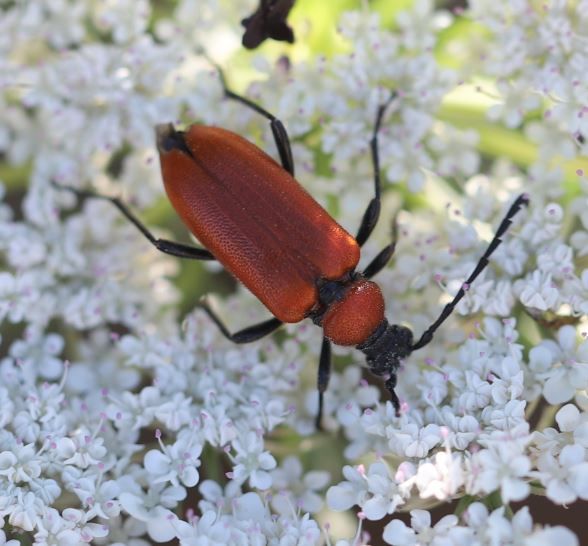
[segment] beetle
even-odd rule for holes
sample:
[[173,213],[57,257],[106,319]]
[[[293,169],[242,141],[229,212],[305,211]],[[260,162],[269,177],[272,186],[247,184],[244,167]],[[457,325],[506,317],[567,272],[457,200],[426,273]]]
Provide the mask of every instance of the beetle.
[[529,202],[527,194],[520,195],[510,207],[478,264],[452,300],[415,343],[409,327],[389,323],[384,314],[384,298],[378,285],[371,280],[388,262],[395,250],[396,237],[360,272],[356,271],[361,247],[373,231],[380,215],[381,184],[379,162],[378,135],[386,109],[396,97],[394,93],[377,110],[370,146],[374,175],[374,195],[367,207],[355,237],[342,228],[294,179],[294,165],[289,138],[282,122],[260,106],[228,89],[223,74],[219,71],[225,97],[237,101],[268,119],[280,157],[280,164],[252,143],[226,129],[200,125],[189,126],[185,131],[179,131],[170,123],[156,126],[156,138],[164,185],[170,202],[186,226],[206,248],[201,248],[156,238],[120,199],[53,183],[58,187],[71,191],[80,196],[104,199],[112,203],[160,251],[179,257],[200,260],[217,260],[252,292],[275,317],[232,334],[204,299],[201,305],[226,338],[238,343],[253,342],[273,332],[284,323],[295,323],[307,318],[324,330],[318,372],[319,403],[316,425],[320,428],[323,406],[323,396],[328,384],[331,365],[331,343],[355,347],[364,353],[370,373],[384,378],[396,413],[400,415],[400,401],[395,391],[398,369],[402,360],[431,341],[436,330],[450,315],[469,287],[488,264],[488,259],[497,247],[518,211]]

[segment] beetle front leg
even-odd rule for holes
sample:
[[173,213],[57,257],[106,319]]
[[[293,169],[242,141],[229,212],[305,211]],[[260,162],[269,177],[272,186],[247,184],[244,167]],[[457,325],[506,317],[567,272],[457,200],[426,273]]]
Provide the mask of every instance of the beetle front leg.
[[68,191],[83,199],[88,198],[94,198],[104,200],[113,204],[149,241],[154,246],[161,252],[182,258],[201,260],[216,260],[211,252],[205,249],[168,240],[156,238],[148,229],[130,210],[119,198],[102,195],[89,190],[83,190],[60,184],[55,181],[50,182],[56,189]]
[[367,279],[371,279],[373,277],[383,269],[389,261],[393,255],[395,250],[396,241],[394,241],[382,249],[370,263],[362,273],[363,277]]
[[397,216],[396,214],[392,226],[392,239],[389,245],[380,251],[368,265],[362,273],[365,278],[370,279],[383,269],[392,257],[395,251],[397,240]]
[[228,88],[224,74],[221,68],[216,65],[215,66],[219,74],[221,84],[226,98],[234,100],[243,104],[263,116],[270,121],[270,125],[274,139],[280,158],[283,168],[294,177],[294,164],[289,137],[283,123],[272,114],[252,101],[242,96],[235,93]]
[[278,319],[275,318],[256,324],[231,334],[223,322],[210,307],[205,298],[199,303],[202,308],[219,328],[224,336],[235,343],[240,344],[248,343],[256,341],[272,333],[284,323]]
[[396,94],[393,92],[386,102],[380,105],[377,112],[374,128],[370,142],[371,155],[374,172],[374,188],[375,196],[370,202],[365,212],[356,236],[356,240],[361,247],[366,242],[377,224],[379,218],[381,206],[381,182],[380,173],[379,150],[378,135],[385,112],[390,103],[396,98]]

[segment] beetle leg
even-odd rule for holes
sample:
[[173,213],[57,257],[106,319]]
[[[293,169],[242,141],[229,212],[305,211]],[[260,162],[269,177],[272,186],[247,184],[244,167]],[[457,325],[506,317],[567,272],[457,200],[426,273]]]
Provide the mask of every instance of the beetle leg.
[[294,164],[289,137],[285,128],[282,122],[269,112],[255,103],[248,99],[235,93],[228,88],[223,71],[215,64],[218,71],[221,83],[224,91],[225,97],[239,102],[260,114],[270,121],[270,125],[276,146],[278,150],[282,166],[287,172],[294,176]]
[[385,383],[386,388],[389,392],[394,409],[397,417],[400,417],[400,401],[396,392],[395,393],[395,389],[397,382],[397,376],[395,372],[392,372],[389,378]]
[[527,206],[529,202],[529,197],[525,194],[521,194],[515,201],[510,208],[499,226],[492,240],[474,270],[459,290],[453,300],[446,305],[437,319],[423,334],[419,340],[411,348],[412,351],[418,350],[429,343],[432,339],[434,333],[453,311],[469,287],[489,263],[488,258],[500,244],[503,240],[501,238],[510,226],[513,218],[520,210],[523,206]]
[[200,305],[203,309],[216,324],[226,338],[237,344],[242,344],[256,341],[273,332],[284,323],[277,318],[273,318],[246,328],[232,334],[228,330],[222,321],[210,307],[206,299],[202,299]]
[[383,250],[379,252],[362,273],[363,277],[370,279],[373,277],[383,269],[389,261],[394,253],[395,249],[396,241],[394,241],[386,246]]
[[60,184],[52,180],[51,183],[55,188],[68,191],[83,199],[88,198],[93,198],[105,200],[110,202],[161,252],[182,258],[201,260],[216,260],[211,252],[205,249],[163,239],[156,238],[148,229],[130,210],[120,199],[103,195],[87,190],[83,190]]
[[380,173],[379,152],[378,135],[384,115],[388,106],[396,97],[396,93],[393,92],[386,102],[380,105],[377,112],[372,136],[370,142],[371,154],[374,172],[374,184],[375,196],[370,202],[365,212],[361,223],[355,238],[359,245],[362,246],[370,236],[378,221],[381,207],[381,184]]
[[321,424],[323,411],[324,393],[327,389],[330,377],[331,365],[331,343],[325,336],[323,339],[320,356],[317,382],[319,399],[318,410],[315,423],[317,430],[322,430]]
[[362,273],[365,278],[370,279],[373,277],[383,269],[392,257],[395,251],[397,240],[397,217],[395,216],[392,226],[392,238],[391,243],[378,253],[375,257],[368,265]]

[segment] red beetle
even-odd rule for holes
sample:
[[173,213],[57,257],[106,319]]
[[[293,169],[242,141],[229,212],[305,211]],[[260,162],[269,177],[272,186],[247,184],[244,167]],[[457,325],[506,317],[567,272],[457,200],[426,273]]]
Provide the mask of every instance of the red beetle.
[[498,246],[513,217],[528,200],[526,195],[520,195],[509,210],[477,266],[454,298],[415,344],[410,328],[388,323],[384,315],[384,300],[378,285],[369,280],[384,267],[392,255],[396,244],[394,240],[378,254],[363,272],[354,271],[360,258],[360,248],[374,229],[380,213],[380,186],[377,134],[387,105],[394,99],[394,95],[378,109],[371,142],[371,153],[374,166],[375,197],[371,200],[355,238],[343,229],[296,181],[289,139],[282,123],[261,107],[227,89],[221,76],[226,97],[240,102],[269,119],[281,160],[281,166],[258,147],[234,133],[220,128],[196,125],[179,132],[170,123],[156,127],[157,144],[165,188],[171,203],[189,229],[204,245],[205,249],[155,238],[120,200],[66,187],[82,197],[96,197],[109,200],[161,251],[180,257],[204,260],[216,259],[259,298],[276,317],[232,334],[204,301],[202,306],[228,339],[240,344],[255,341],[277,329],[283,323],[294,323],[309,318],[324,331],[318,374],[319,408],[316,426],[320,426],[324,393],[330,374],[331,342],[346,346],[354,346],[366,355],[368,368],[374,375],[387,377],[385,384],[398,414],[401,405],[395,391],[397,370],[402,359],[431,341],[435,331],[451,313],[469,286],[487,265],[489,256]]

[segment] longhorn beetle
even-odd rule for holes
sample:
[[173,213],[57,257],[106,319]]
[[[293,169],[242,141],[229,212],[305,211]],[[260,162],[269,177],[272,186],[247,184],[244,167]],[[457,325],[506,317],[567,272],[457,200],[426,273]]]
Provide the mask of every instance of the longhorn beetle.
[[288,135],[282,122],[260,106],[228,89],[223,74],[219,71],[225,98],[237,101],[268,119],[279,154],[281,166],[259,148],[235,133],[216,127],[193,125],[180,132],[170,123],[156,126],[156,136],[164,185],[170,201],[187,227],[206,248],[200,248],[155,237],[120,199],[55,184],[83,198],[89,197],[109,200],[159,251],[179,257],[200,260],[217,260],[249,289],[272,313],[275,317],[232,334],[204,300],[201,305],[226,337],[236,343],[253,342],[273,332],[284,323],[296,323],[308,317],[324,331],[318,370],[319,408],[315,424],[320,428],[324,393],[328,384],[331,366],[331,343],[355,347],[366,355],[368,369],[377,376],[383,376],[396,412],[400,413],[400,402],[395,390],[398,369],[402,360],[431,341],[435,332],[450,315],[467,290],[488,264],[488,258],[499,245],[513,218],[529,199],[523,193],[512,204],[479,262],[453,299],[415,343],[411,329],[400,325],[390,325],[384,315],[384,301],[380,288],[371,279],[387,264],[395,249],[395,238],[379,252],[362,272],[356,272],[361,247],[372,233],[380,214],[381,187],[378,142],[378,133],[387,107],[395,98],[395,93],[378,108],[370,144],[374,175],[374,196],[368,205],[355,238],[347,232],[295,181],[293,159]]

